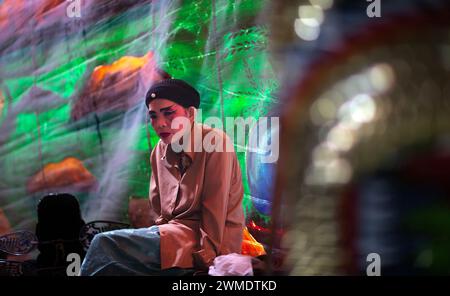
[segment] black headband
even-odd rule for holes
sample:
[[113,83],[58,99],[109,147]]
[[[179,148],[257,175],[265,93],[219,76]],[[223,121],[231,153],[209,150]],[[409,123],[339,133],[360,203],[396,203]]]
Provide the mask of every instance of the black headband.
[[198,108],[200,104],[200,95],[197,90],[190,85],[186,82],[182,80],[176,79],[165,79],[151,86],[146,95],[146,104],[147,108],[152,100],[157,99],[167,99],[172,101],[186,108],[192,106]]

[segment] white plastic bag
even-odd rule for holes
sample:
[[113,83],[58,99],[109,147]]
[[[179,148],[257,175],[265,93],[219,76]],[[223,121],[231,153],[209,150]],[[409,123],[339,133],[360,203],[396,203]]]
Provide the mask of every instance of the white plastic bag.
[[210,266],[208,274],[212,276],[253,276],[252,257],[235,253],[231,254],[219,256],[214,259],[213,265]]

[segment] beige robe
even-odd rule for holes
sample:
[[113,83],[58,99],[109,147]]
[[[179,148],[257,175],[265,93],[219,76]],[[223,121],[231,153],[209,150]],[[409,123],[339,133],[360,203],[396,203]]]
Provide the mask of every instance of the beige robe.
[[[165,269],[173,267],[190,268],[194,266],[194,256],[197,263],[209,266],[215,257],[221,255],[241,252],[242,236],[244,224],[244,215],[242,206],[243,190],[241,171],[234,149],[230,152],[225,151],[227,142],[231,143],[229,138],[223,131],[195,123],[192,128],[188,143],[192,151],[187,153],[193,161],[182,177],[178,168],[179,154],[175,153],[171,146],[159,141],[151,154],[151,160],[152,174],[150,182],[150,202],[153,209],[159,218],[154,222],[159,226],[161,238],[161,268]],[[222,152],[215,151],[209,152],[204,149],[201,142],[193,138],[202,135],[201,140],[214,135],[217,142],[212,142],[218,145],[222,144]]]

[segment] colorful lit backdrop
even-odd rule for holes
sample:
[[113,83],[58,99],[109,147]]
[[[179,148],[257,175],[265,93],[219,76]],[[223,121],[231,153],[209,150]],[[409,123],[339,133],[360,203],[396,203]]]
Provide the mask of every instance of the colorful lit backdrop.
[[[266,1],[241,0],[237,1],[221,0],[204,1],[82,0],[77,8],[77,1],[51,0],[2,0],[0,5],[0,206],[7,220],[13,229],[34,229],[36,221],[36,205],[40,198],[49,192],[62,191],[74,193],[80,201],[85,221],[106,219],[123,221],[127,219],[128,204],[131,197],[147,199],[150,174],[149,154],[158,139],[149,125],[143,100],[146,90],[153,80],[161,77],[156,66],[174,77],[184,79],[195,85],[201,94],[201,105],[203,116],[260,117],[270,115],[277,107],[276,91],[278,84],[268,53],[268,28],[264,22],[268,7]],[[243,173],[245,190],[244,205],[249,224],[251,219],[264,227],[268,226],[270,210],[271,186],[267,179],[273,176],[273,166],[262,166],[249,157],[249,153],[240,152],[238,156]],[[268,190],[256,190],[262,183]]]

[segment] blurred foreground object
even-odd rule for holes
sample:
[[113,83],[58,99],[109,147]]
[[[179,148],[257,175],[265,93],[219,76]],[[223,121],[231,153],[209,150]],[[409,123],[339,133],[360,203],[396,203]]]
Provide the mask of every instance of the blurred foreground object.
[[[364,23],[357,34],[349,34],[343,41],[318,39],[314,44],[303,43],[304,54],[314,59],[284,95],[287,102],[280,132],[280,156],[275,189],[274,224],[284,222],[283,205],[290,209],[290,228],[282,243],[290,251],[284,268],[292,275],[333,275],[348,274],[365,275],[374,254],[379,255],[380,275],[436,274],[450,274],[450,241],[447,236],[450,229],[450,192],[448,182],[450,175],[450,19],[448,5],[441,1],[428,1],[436,5],[424,5],[422,1],[412,1],[404,14],[398,13],[393,17],[384,15],[382,20]],[[338,5],[332,19],[345,15],[348,24],[332,27],[343,35],[350,26],[359,23],[351,16],[356,12],[343,9]],[[311,55],[313,44],[321,50]],[[326,33],[331,27],[325,23],[322,29]],[[301,53],[302,45],[293,47]],[[414,10],[415,2],[423,4]],[[365,14],[365,9],[356,13]]]

